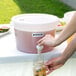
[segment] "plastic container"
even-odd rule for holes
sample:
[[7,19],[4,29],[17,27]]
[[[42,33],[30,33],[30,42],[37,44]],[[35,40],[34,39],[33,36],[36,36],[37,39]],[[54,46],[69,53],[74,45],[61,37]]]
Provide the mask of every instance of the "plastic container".
[[71,19],[73,15],[76,11],[71,11],[64,13],[64,19],[67,24]]
[[[15,16],[12,18],[12,22],[14,26],[16,39],[17,49],[20,51],[27,53],[37,53],[36,49],[37,41],[43,37],[47,34],[52,34],[50,35],[55,36],[55,32],[56,26],[57,24],[58,26],[59,20],[56,16],[47,14],[32,13],[30,14],[23,14]],[[53,48],[52,47],[48,48],[45,46],[44,47],[44,48],[42,52],[44,53],[45,52],[51,51]]]

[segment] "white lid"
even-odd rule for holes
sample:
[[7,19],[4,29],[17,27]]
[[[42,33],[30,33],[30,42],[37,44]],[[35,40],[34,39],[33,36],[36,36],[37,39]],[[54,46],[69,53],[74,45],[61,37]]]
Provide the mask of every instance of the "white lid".
[[41,31],[47,31],[55,29],[57,24],[59,23],[59,20],[57,16],[46,14],[33,13],[31,14],[24,14],[18,15],[13,17],[11,22],[15,27],[14,28],[19,30],[26,31],[30,31],[34,32]]
[[34,14],[24,14],[18,15],[13,17],[12,20],[14,23],[25,25],[27,24],[28,25],[40,25],[56,22],[54,21],[58,21],[58,18],[56,16],[47,14],[42,14],[34,13],[36,14],[32,13]]

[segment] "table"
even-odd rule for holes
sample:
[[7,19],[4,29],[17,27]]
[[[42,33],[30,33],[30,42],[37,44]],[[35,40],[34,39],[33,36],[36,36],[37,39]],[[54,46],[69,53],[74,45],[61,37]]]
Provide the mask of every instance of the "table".
[[[29,54],[21,52],[16,49],[15,39],[13,27],[11,30],[7,35],[0,37],[0,47],[1,45],[0,50],[0,76],[11,76],[9,75],[14,76],[33,76],[33,61],[35,58],[36,56],[37,58],[37,54]],[[66,63],[64,66],[56,70],[48,75],[49,76],[66,76],[64,75],[69,76],[76,76],[76,71],[75,73],[76,65],[76,54],[74,54]],[[58,56],[62,53],[65,48],[67,44],[65,41],[64,43],[57,47],[51,52],[50,52],[43,54],[45,58],[45,60],[49,60],[48,59],[53,57]]]
[[[25,61],[30,61],[35,60],[35,59],[37,56],[37,54],[31,54],[20,52],[18,49],[17,51],[15,37],[14,33],[14,29],[13,26],[10,26],[10,32],[7,34],[3,36],[0,36],[0,47],[1,45],[0,50],[0,63],[11,62]],[[65,42],[63,43],[59,46],[54,49],[53,51],[46,53],[43,54],[46,61],[47,60],[50,58],[56,57],[60,55],[64,50],[67,44],[67,42]],[[7,26],[9,26],[8,24]]]
[[[0,64],[0,76],[33,76],[33,62],[18,62],[14,63],[6,63]],[[48,75],[49,76],[76,76],[76,59],[74,58],[72,58],[68,60],[64,66],[56,70]]]

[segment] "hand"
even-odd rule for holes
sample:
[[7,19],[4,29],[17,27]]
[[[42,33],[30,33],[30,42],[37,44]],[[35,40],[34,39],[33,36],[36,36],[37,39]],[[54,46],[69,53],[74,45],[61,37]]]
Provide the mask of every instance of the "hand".
[[37,42],[39,46],[40,45],[41,47],[41,45],[45,46],[43,45],[50,47],[54,47],[54,43],[55,41],[54,37],[49,34],[47,35],[41,39]]
[[46,62],[45,65],[47,70],[47,74],[48,74],[55,70],[56,69],[57,69],[62,66],[63,66],[66,61],[66,59],[64,59],[60,56],[61,57],[54,58]]

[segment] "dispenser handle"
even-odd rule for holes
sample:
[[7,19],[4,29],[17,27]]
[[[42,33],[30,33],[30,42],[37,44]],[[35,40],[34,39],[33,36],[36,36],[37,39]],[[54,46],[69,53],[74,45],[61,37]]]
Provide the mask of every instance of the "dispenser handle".
[[38,45],[36,46],[38,54],[41,53],[41,52],[44,47],[45,46],[40,46]]

